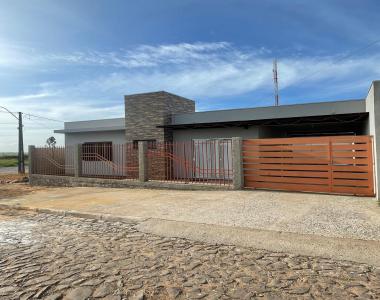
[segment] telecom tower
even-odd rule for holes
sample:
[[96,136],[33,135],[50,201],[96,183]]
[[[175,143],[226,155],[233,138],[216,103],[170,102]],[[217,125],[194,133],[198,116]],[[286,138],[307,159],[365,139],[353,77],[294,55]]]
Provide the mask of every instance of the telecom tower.
[[277,63],[277,59],[274,59],[273,62],[273,76],[274,88],[275,106],[279,106],[279,96],[278,79]]

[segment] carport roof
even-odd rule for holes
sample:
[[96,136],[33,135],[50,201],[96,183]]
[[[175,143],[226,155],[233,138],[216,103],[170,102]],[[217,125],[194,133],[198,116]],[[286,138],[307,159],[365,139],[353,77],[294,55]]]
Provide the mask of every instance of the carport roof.
[[322,121],[325,119],[335,119],[335,123],[339,118],[354,119],[367,116],[365,100],[361,99],[355,100],[348,100],[329,102],[308,103],[302,104],[287,105],[241,109],[221,110],[179,114],[174,115],[171,124],[161,127],[174,128],[195,128],[236,125],[240,126],[257,124],[266,123],[276,120],[286,120],[306,118],[311,122],[316,121]]

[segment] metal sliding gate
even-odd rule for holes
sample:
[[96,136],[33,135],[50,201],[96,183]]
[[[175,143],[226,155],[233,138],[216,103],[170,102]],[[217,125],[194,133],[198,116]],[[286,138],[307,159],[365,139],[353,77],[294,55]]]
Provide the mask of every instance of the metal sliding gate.
[[350,194],[364,196],[374,196],[373,160],[372,151],[372,138],[368,136],[331,136],[327,137],[280,138],[243,140],[243,161],[245,188],[264,189],[345,194]]

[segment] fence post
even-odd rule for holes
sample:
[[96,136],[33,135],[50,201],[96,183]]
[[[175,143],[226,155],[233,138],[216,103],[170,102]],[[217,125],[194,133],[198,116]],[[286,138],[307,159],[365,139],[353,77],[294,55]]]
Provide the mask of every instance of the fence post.
[[138,152],[139,172],[139,181],[144,182],[148,181],[148,162],[147,155],[148,145],[147,141],[139,141],[138,144]]
[[33,155],[35,148],[35,146],[33,145],[29,145],[28,148],[28,161],[29,175],[32,175],[33,173],[33,165],[34,161],[33,163],[34,158]]
[[82,174],[82,145],[80,144],[75,144],[74,147],[74,176],[76,177],[80,177]]
[[233,189],[238,190],[243,188],[244,184],[243,162],[242,157],[242,138],[240,137],[233,137],[232,140],[232,149],[233,171]]

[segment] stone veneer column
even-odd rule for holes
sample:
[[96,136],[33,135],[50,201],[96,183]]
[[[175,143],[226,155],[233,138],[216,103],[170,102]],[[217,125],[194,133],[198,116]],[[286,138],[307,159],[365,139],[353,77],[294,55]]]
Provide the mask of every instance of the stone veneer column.
[[195,105],[194,101],[169,93],[163,91],[161,92],[157,92],[129,95],[125,95],[125,110],[126,132],[126,142],[130,142],[138,140],[156,140],[157,142],[170,141],[171,139],[171,134],[170,130],[158,127],[159,126],[170,124],[172,115],[179,113],[195,112]]
[[144,182],[148,181],[148,161],[147,157],[148,143],[145,141],[141,141],[139,142],[138,143],[138,152],[139,172],[139,181]]
[[242,189],[244,186],[244,174],[243,170],[242,151],[242,138],[240,137],[233,137],[232,140],[232,150],[233,172],[233,188],[237,190]]
[[33,155],[35,148],[35,146],[33,145],[29,145],[28,148],[28,157],[29,171],[29,175],[33,174],[33,168],[34,160],[33,162],[34,158]]

